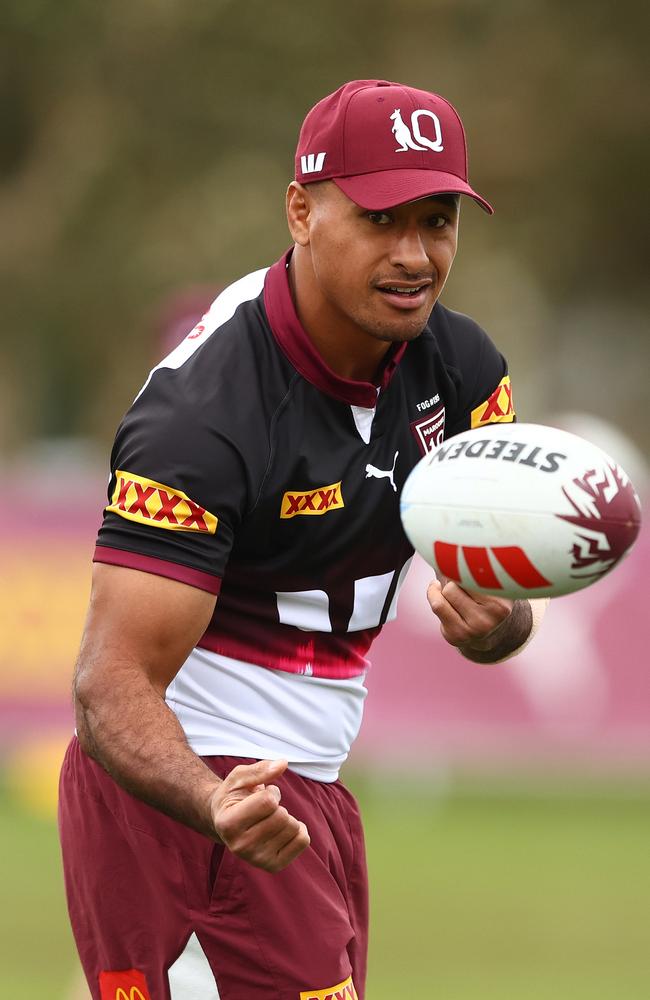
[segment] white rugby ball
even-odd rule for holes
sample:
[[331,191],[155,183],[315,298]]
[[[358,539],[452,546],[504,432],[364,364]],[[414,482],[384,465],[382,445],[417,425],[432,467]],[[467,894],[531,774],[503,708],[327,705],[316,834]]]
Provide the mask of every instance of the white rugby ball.
[[436,571],[470,590],[512,598],[558,596],[590,586],[614,568],[633,545],[640,529],[641,513],[639,499],[626,473],[599,447],[571,433],[543,425],[516,423],[491,425],[457,435],[432,449],[412,470],[402,490],[400,505],[403,527],[413,546]]

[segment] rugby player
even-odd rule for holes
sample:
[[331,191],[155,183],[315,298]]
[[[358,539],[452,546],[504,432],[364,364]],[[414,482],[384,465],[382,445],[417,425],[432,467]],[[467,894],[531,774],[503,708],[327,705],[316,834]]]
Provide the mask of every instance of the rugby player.
[[[515,419],[507,363],[479,325],[438,302],[456,253],[461,195],[492,208],[469,184],[464,130],[456,110],[440,96],[399,84],[373,80],[350,82],[315,105],[303,123],[286,204],[292,247],[274,264],[227,287],[187,338],[152,371],[116,433],[108,497],[95,554],[92,595],[74,680],[77,731],[67,753],[61,779],[60,824],[69,912],[82,963],[94,1000],[250,1000],[364,997],[368,910],[363,838],[356,802],[337,777],[361,724],[370,643],[396,612],[399,593],[413,553],[400,525],[399,492],[409,472],[430,446],[465,429]],[[470,594],[452,582],[432,582],[427,597],[445,639],[472,660],[494,663],[519,651],[533,633],[530,603]],[[394,668],[409,673],[408,657]]]

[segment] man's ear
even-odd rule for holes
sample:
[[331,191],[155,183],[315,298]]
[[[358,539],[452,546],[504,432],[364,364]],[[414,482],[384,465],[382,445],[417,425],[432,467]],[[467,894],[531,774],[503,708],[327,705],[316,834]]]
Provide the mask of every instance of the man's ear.
[[306,187],[293,180],[289,185],[286,196],[286,209],[288,225],[292,238],[297,245],[305,246],[309,245],[310,219],[312,207],[312,201]]

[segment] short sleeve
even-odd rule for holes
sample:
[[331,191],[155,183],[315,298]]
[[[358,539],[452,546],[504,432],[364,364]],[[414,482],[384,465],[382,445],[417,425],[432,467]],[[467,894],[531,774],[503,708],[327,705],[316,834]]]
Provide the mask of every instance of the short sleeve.
[[97,541],[95,561],[126,566],[166,576],[217,594],[233,543],[234,534],[246,510],[251,487],[250,478],[237,445],[228,431],[228,419],[220,419],[218,401],[212,396],[202,398],[201,387],[192,385],[191,372],[161,369],[153,375],[124,418],[118,430],[112,452],[108,499]]

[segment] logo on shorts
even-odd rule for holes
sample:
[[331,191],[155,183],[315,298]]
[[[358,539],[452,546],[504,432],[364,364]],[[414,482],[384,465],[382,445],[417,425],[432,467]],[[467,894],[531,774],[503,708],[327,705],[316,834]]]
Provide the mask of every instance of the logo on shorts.
[[151,1000],[144,974],[134,969],[112,972],[102,971],[99,975],[100,996],[101,1000]]
[[281,504],[280,519],[290,519],[297,515],[321,515],[344,506],[341,489],[341,482],[303,492],[288,491],[284,493]]
[[300,993],[300,1000],[358,1000],[358,996],[351,977],[348,977],[346,980],[334,986],[325,989],[304,991]]
[[444,438],[445,422],[445,408],[444,405],[437,409],[430,416],[416,420],[410,424],[411,430],[415,437],[422,455],[433,449],[443,442]]
[[504,423],[513,422],[515,417],[512,396],[512,390],[509,376],[505,376],[488,398],[471,412],[471,429],[484,426],[491,423]]
[[199,531],[215,535],[218,522],[217,517],[195,502],[181,491],[125,471],[116,471],[115,476],[115,487],[109,504],[106,510],[132,521],[157,527],[180,531]]

